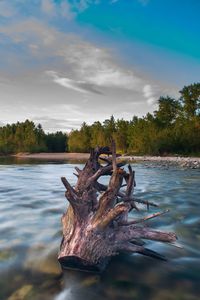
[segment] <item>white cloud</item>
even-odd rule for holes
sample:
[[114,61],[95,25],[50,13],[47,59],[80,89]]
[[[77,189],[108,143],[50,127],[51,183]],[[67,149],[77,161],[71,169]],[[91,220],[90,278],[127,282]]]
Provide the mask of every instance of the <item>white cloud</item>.
[[90,44],[79,40],[74,45],[73,43],[67,47],[64,47],[58,50],[58,55],[64,58],[65,62],[68,66],[73,66],[74,71],[76,76],[78,80],[83,80],[91,84],[102,87],[112,87],[133,90],[141,90],[142,80],[139,76],[135,75],[133,71],[120,67],[117,62],[112,56],[112,53],[105,49],[96,47]]
[[32,18],[28,20],[19,22],[17,25],[0,28],[0,31],[12,38],[14,42],[21,43],[25,45],[29,45],[27,51],[30,51],[30,55],[33,55],[36,60],[56,59],[58,62],[56,66],[49,66],[54,72],[48,73],[52,78],[54,82],[62,86],[77,92],[86,93],[90,92],[98,94],[104,94],[106,89],[114,90],[115,89],[121,89],[136,93],[147,99],[149,104],[151,104],[155,101],[153,91],[144,78],[135,74],[133,70],[120,66],[110,50],[98,47],[81,39],[80,37],[70,34],[61,33],[53,28],[48,27],[42,23]]
[[81,93],[89,93],[89,92],[97,94],[102,94],[102,93],[94,88],[93,85],[92,85],[85,81],[79,81],[64,77],[59,76],[57,72],[53,71],[46,71],[46,74],[53,78],[53,81],[58,84],[66,88],[68,88]]
[[54,71],[47,74],[53,78],[54,82],[62,86],[77,92],[86,93],[90,92],[98,94],[105,93],[105,88],[126,90],[130,92],[140,94],[140,98],[143,97],[147,100],[148,104],[153,104],[155,101],[155,97],[154,88],[149,84],[145,78],[136,74],[133,70],[120,66],[117,60],[110,50],[98,47],[81,39],[75,35],[62,33],[52,28],[46,26],[42,23],[34,19],[24,21],[20,21],[17,25],[8,27],[1,28],[0,31],[12,38],[14,42],[24,44],[30,53],[26,55],[34,55],[34,59],[38,61],[46,60],[50,61],[57,60],[57,64],[49,67]]
[[1,119],[0,126],[9,123],[15,123],[18,121],[24,121],[25,119],[29,119],[35,122],[36,124],[41,123],[43,127],[46,131],[54,132],[58,130],[69,131],[74,128],[79,128],[84,120],[86,120],[88,117],[87,113],[83,112],[81,107],[77,105],[73,104],[65,104],[49,103],[48,105],[44,106],[32,103],[20,102],[11,106],[7,103],[1,106],[1,113],[0,111]]
[[151,85],[148,84],[144,86],[143,91],[145,97],[148,98],[152,96],[152,89]]
[[89,76],[88,79],[91,82],[97,85],[102,86],[110,87],[114,87],[132,90],[136,90],[138,89],[140,84],[141,84],[141,80],[140,78],[135,76],[132,72],[123,70],[114,66],[110,68],[109,64],[108,66],[104,65],[104,69],[100,71],[96,70],[96,74],[93,75],[95,76]]
[[45,131],[53,132],[61,130],[62,131],[69,131],[73,129],[80,128],[83,119],[85,115],[80,112],[80,108],[74,105],[63,105],[59,106],[59,108],[55,106],[50,107],[48,110],[46,110],[47,115],[38,114],[30,118],[35,122],[37,123],[41,123]]
[[78,84],[85,83],[83,82],[77,82],[74,80],[64,77],[59,77],[58,74],[54,71],[47,71],[46,73],[52,77],[53,77],[53,81],[58,84],[64,87],[69,88],[76,91],[83,93],[84,93],[88,92],[84,89],[78,86]]
[[[82,40],[78,36],[59,32],[52,28],[47,27],[42,23],[33,19],[20,22],[17,25],[8,27],[1,28],[0,31],[12,38],[14,42],[24,44],[29,52],[29,55],[34,55],[37,60],[41,61],[41,58],[45,60],[50,58],[58,60],[57,69],[53,68],[54,71],[58,71],[53,76],[55,82],[61,85],[83,93],[87,91],[99,93],[102,93],[102,90],[99,91],[98,87],[105,88],[115,88],[128,90],[142,93],[142,87],[146,84],[144,79],[136,74],[133,71],[119,65],[112,52],[107,49],[98,47],[88,42]],[[59,72],[58,72],[61,67],[63,75],[58,77]]]
[[[90,123],[97,120],[101,121],[113,114],[117,117],[122,117],[131,119],[134,114],[141,115],[152,110],[157,96],[163,89],[144,76],[138,75],[133,68],[120,64],[119,59],[115,57],[115,53],[109,49],[98,46],[85,40],[74,34],[64,33],[46,25],[43,22],[32,18],[26,20],[22,20],[17,23],[8,25],[0,28],[0,31],[11,40],[16,49],[23,49],[23,56],[21,51],[12,52],[7,51],[6,56],[6,60],[11,62],[7,71],[11,78],[14,70],[18,74],[14,78],[14,83],[2,84],[1,91],[1,98],[4,102],[1,107],[1,121],[5,123],[30,118],[34,115],[42,119],[46,130],[53,131],[56,126],[56,130],[80,126],[83,121]],[[10,108],[6,109],[6,103],[10,103]],[[50,119],[42,117],[48,115]],[[2,49],[0,49],[0,53],[2,56]],[[146,106],[146,101],[150,106]],[[18,103],[15,101],[22,101]],[[69,121],[64,122],[65,119]]]
[[150,84],[146,84],[143,88],[143,92],[144,96],[147,100],[147,102],[150,106],[151,105],[155,104],[156,100],[155,93],[152,86]]

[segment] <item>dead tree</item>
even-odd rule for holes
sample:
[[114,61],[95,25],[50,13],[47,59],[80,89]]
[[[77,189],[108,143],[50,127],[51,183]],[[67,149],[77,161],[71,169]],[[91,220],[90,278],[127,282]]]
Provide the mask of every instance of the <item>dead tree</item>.
[[[63,268],[74,268],[91,271],[100,271],[104,266],[107,259],[121,252],[125,252],[138,253],[160,259],[165,259],[163,256],[149,249],[145,248],[143,239],[175,244],[176,236],[173,232],[163,232],[153,230],[143,224],[148,220],[161,215],[168,211],[158,212],[143,218],[138,218],[128,221],[128,213],[133,210],[138,214],[138,203],[149,206],[158,206],[154,203],[134,198],[133,191],[135,185],[134,172],[129,164],[127,171],[122,168],[126,163],[118,162],[114,142],[111,147],[101,147],[91,150],[90,156],[83,169],[76,168],[78,180],[74,188],[64,177],[61,178],[66,190],[65,195],[69,203],[66,213],[62,215],[63,237],[60,248],[58,259]],[[107,187],[98,180],[103,176],[111,176]],[[100,161],[104,162],[101,165]],[[112,154],[112,157],[108,156]]]

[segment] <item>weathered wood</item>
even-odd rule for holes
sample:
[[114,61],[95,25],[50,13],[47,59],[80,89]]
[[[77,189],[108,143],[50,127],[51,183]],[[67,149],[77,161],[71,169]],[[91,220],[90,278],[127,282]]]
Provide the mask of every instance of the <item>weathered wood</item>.
[[[177,238],[175,234],[171,232],[167,232],[155,231],[143,225],[143,222],[161,215],[167,212],[167,211],[152,214],[143,218],[138,218],[128,221],[128,213],[133,209],[138,213],[138,209],[135,203],[145,204],[148,206],[157,206],[156,204],[146,201],[134,198],[132,194],[135,184],[134,172],[129,164],[127,171],[121,167],[125,164],[117,161],[117,156],[114,141],[111,147],[99,147],[91,150],[90,156],[83,169],[83,170],[76,168],[78,178],[74,189],[70,184],[63,176],[62,181],[66,189],[65,195],[69,203],[66,213],[62,215],[63,237],[58,258],[60,263],[63,268],[74,268],[89,271],[100,271],[105,266],[105,262],[112,256],[124,251],[130,252],[134,252],[160,259],[164,259],[163,256],[151,250],[144,248],[144,241],[141,239],[146,239],[170,243],[174,244]],[[98,182],[100,176],[110,176],[108,186]],[[101,165],[99,161],[99,157],[106,165]],[[104,156],[112,154],[112,159]],[[120,189],[124,186],[124,182],[126,187],[124,191]],[[103,154],[103,157],[99,156]]]

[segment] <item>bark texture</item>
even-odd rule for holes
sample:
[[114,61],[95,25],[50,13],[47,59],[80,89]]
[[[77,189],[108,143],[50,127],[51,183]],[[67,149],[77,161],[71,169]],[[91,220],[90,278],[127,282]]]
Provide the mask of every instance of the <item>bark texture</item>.
[[[63,237],[58,258],[60,263],[63,268],[74,268],[91,271],[101,271],[104,266],[106,261],[112,256],[116,255],[121,252],[133,252],[161,259],[165,259],[163,256],[149,249],[145,248],[143,239],[153,240],[163,242],[175,244],[176,236],[173,232],[163,232],[154,230],[146,226],[145,223],[149,219],[157,217],[167,212],[167,211],[158,212],[145,217],[128,220],[128,213],[133,210],[139,215],[138,203],[146,205],[149,210],[150,205],[156,207],[158,206],[154,203],[134,198],[133,193],[135,183],[134,172],[129,164],[124,170],[124,163],[118,161],[114,141],[111,147],[99,147],[91,150],[90,157],[82,170],[75,168],[77,173],[76,175],[78,179],[75,187],[72,187],[68,181],[63,176],[61,179],[66,189],[65,195],[69,203],[66,213],[62,215]],[[110,176],[108,185],[100,184],[99,179],[103,176]]]

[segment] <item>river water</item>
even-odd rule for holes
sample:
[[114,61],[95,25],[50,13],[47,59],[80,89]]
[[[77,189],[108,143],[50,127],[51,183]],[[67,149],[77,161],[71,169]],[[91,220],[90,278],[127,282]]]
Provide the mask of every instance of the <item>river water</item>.
[[[66,201],[64,195],[64,188],[60,180],[60,176],[65,176],[72,184],[76,182],[76,178],[73,174],[75,166],[84,167],[81,163],[21,161],[0,160],[0,299],[19,300],[44,300],[48,299],[61,300],[105,299],[126,300],[138,299],[167,300],[195,300],[200,299],[200,170],[185,169],[178,167],[162,167],[157,164],[146,165],[142,163],[133,164],[133,168],[136,172],[136,182],[135,197],[159,203],[161,209],[170,208],[170,213],[149,221],[147,225],[157,229],[176,231],[180,243],[185,248],[181,249],[156,242],[147,243],[148,247],[161,253],[168,257],[168,261],[164,262],[137,255],[121,255],[111,260],[105,271],[100,275],[70,271],[62,272],[57,261],[57,254],[61,239],[61,229],[60,218],[66,207]],[[151,208],[149,213],[157,211]]]

